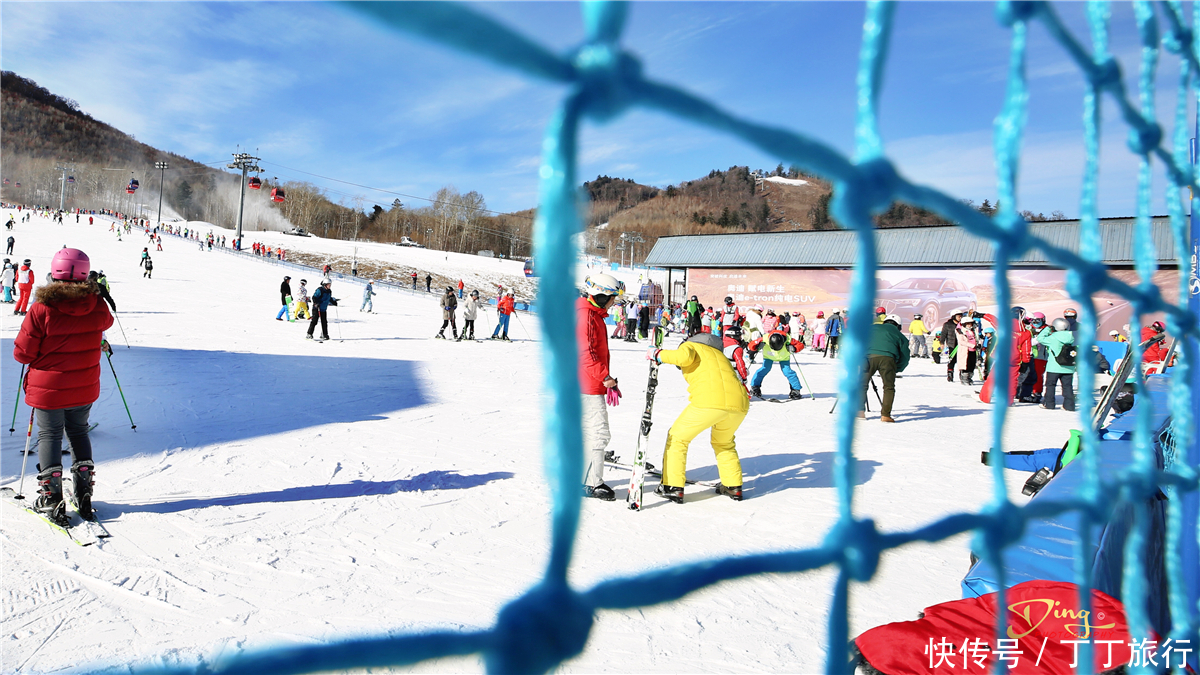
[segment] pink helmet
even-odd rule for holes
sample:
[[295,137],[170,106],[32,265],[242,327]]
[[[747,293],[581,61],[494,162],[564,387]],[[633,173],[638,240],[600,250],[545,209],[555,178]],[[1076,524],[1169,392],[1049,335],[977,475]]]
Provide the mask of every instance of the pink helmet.
[[90,268],[90,261],[87,255],[80,249],[64,248],[56,252],[51,261],[51,275],[54,280],[65,281],[86,281]]
[[1040,319],[1044,321],[1046,317],[1045,317],[1044,313],[1038,312],[1033,312],[1030,316],[1031,319]]

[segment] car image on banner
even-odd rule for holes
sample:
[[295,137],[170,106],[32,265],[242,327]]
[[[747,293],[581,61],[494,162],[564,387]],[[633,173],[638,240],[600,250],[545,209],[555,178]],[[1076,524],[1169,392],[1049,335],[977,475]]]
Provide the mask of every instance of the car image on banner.
[[927,326],[939,326],[956,311],[975,311],[978,307],[977,296],[961,281],[943,276],[930,275],[925,277],[912,277],[904,279],[888,287],[882,283],[878,285],[876,302],[890,314],[896,313],[906,320],[917,314],[921,315]]

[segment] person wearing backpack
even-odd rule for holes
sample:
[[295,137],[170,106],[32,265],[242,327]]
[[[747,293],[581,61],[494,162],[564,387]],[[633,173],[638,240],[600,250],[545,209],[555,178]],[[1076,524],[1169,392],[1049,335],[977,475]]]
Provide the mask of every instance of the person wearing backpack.
[[1076,348],[1074,344],[1074,334],[1070,330],[1070,325],[1065,318],[1058,318],[1053,321],[1051,326],[1043,330],[1038,336],[1038,342],[1048,350],[1042,408],[1055,410],[1056,398],[1056,385],[1061,382],[1063,393],[1063,409],[1067,411],[1075,411],[1075,398],[1073,388],[1073,380],[1076,369]]

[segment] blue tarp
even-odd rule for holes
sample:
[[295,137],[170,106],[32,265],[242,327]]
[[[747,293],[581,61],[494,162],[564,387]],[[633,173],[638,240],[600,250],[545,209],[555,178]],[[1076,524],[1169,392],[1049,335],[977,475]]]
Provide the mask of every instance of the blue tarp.
[[[1022,539],[1004,551],[1003,557],[1007,587],[1035,579],[1074,582],[1074,562],[1080,527],[1079,513],[1071,512],[1053,517],[1029,521]],[[1134,409],[1110,423],[1108,438],[1098,443],[1101,481],[1110,481],[1133,463],[1132,430],[1136,424],[1134,412],[1151,397],[1154,407],[1153,430],[1164,425],[1169,412],[1167,398],[1170,381],[1168,376],[1156,375],[1148,378],[1145,394],[1138,396]],[[1133,521],[1134,509],[1132,503],[1117,504],[1109,522],[1091,526],[1091,549],[1087,553],[1092,570],[1094,587],[1121,600],[1122,568],[1125,542]],[[1146,549],[1149,616],[1159,634],[1167,634],[1170,625],[1167,604],[1167,583],[1164,566],[1165,550],[1165,501],[1152,497],[1146,502],[1150,515],[1150,528]],[[1033,499],[1065,500],[1075,498],[1083,479],[1083,462],[1075,461],[1064,468]],[[961,585],[964,599],[997,591],[996,572],[991,562],[980,560],[970,568]],[[1163,462],[1161,448],[1155,443],[1155,449],[1160,469]]]
[[1095,344],[1108,361],[1111,368],[1116,368],[1118,361],[1124,358],[1128,344],[1114,341],[1096,341]]

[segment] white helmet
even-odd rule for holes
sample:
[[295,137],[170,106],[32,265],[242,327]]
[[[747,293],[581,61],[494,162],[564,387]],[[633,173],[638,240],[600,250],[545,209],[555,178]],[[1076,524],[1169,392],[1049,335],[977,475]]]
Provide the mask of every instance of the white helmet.
[[885,321],[886,322],[890,321],[891,322],[898,326],[900,326],[901,321],[899,316],[896,314],[890,314],[886,316]]
[[762,313],[764,310],[763,306],[760,304],[756,304],[751,308],[755,311]]
[[611,275],[607,274],[601,274],[587,277],[584,284],[587,295],[592,296],[597,295],[622,296],[625,289],[624,284]]

